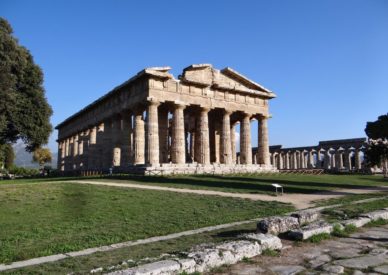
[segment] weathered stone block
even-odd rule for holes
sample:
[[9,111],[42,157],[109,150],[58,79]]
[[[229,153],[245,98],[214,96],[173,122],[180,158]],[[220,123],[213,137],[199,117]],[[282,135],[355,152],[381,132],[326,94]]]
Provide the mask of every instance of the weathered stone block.
[[181,267],[179,263],[175,261],[171,260],[163,260],[165,261],[161,261],[143,265],[138,267],[128,269],[114,272],[110,273],[112,275],[164,275],[178,273]]
[[361,215],[360,216],[360,217],[364,217],[369,218],[372,220],[376,220],[381,219],[388,220],[388,210],[379,210],[375,211]]
[[358,228],[363,226],[371,221],[371,219],[369,218],[363,217],[359,217],[359,218],[348,220],[347,220],[341,223],[345,226],[350,225],[352,225]]
[[315,235],[323,233],[327,233],[329,234],[331,233],[333,229],[332,225],[329,224],[321,221],[321,222],[312,223],[297,230],[292,230],[294,231],[289,232],[288,236],[291,238],[298,240],[304,240],[309,238]]
[[257,241],[261,246],[263,250],[267,249],[276,250],[281,250],[282,248],[282,244],[280,239],[276,236],[270,234],[256,233],[249,233],[251,234],[246,234],[239,236],[242,238],[253,240]]
[[318,220],[320,217],[321,216],[319,212],[318,211],[304,210],[306,211],[302,211],[295,213],[291,214],[291,216],[297,218],[300,225],[304,225]]
[[260,232],[264,233],[268,233],[276,235],[287,232],[291,230],[299,228],[299,223],[297,218],[288,216],[284,217],[279,216],[277,217],[273,217],[264,219],[258,222],[257,226],[257,230]]
[[237,261],[238,261],[244,258],[244,257],[249,258],[256,256],[261,254],[262,250],[261,246],[256,242],[244,241],[233,241],[235,242],[230,242],[219,245],[216,247],[219,251],[223,252],[224,251],[229,251],[236,255]]
[[221,254],[220,256],[219,250],[215,249],[206,249],[198,251],[192,252],[188,254],[188,257],[194,259],[196,263],[195,271],[199,272],[203,272],[212,268],[219,266],[223,264]]

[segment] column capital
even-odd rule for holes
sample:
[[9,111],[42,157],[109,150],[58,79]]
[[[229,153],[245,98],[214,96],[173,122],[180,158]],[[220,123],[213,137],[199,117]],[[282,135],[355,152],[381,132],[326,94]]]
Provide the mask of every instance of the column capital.
[[232,110],[224,109],[224,114],[230,115],[234,112]]
[[175,108],[180,109],[184,109],[186,108],[188,104],[178,100],[177,100],[173,102],[175,103],[174,104]]
[[149,105],[158,106],[159,106],[161,102],[157,99],[154,97],[147,97],[147,101]]

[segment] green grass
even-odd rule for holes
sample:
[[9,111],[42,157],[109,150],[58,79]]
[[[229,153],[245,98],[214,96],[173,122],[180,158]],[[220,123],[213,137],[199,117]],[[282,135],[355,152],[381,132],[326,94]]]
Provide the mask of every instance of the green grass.
[[313,236],[306,240],[307,241],[313,243],[319,243],[323,241],[331,238],[331,235],[327,233],[321,233],[319,234],[313,235]]
[[278,173],[278,174],[226,175],[189,175],[162,177],[155,176],[143,177],[129,176],[102,178],[96,178],[96,180],[126,183],[124,182],[139,184],[154,185],[179,188],[200,189],[242,193],[253,193],[274,195],[274,188],[270,185],[273,183],[278,183],[284,186],[285,193],[297,193],[306,194],[332,190],[339,188],[360,188],[374,186],[388,186],[388,182],[381,177],[364,175],[330,175],[326,174],[322,175],[291,175]]
[[388,190],[386,191],[382,191],[375,193],[358,194],[346,195],[339,198],[335,198],[319,200],[315,202],[316,207],[317,206],[324,206],[338,204],[348,204],[352,202],[362,200],[376,198],[388,197]]
[[378,200],[367,202],[355,204],[347,204],[337,207],[333,209],[326,209],[322,211],[326,220],[333,222],[341,220],[355,218],[362,214],[380,209],[388,207],[388,198],[384,198]]
[[268,256],[273,257],[279,256],[280,252],[275,250],[270,249],[266,249],[262,251],[262,255],[264,256]]
[[179,254],[185,251],[189,251],[193,246],[204,243],[217,243],[230,240],[235,240],[237,236],[243,233],[253,233],[256,229],[256,223],[251,223],[224,229],[188,236],[181,237],[176,239],[117,249],[107,252],[100,252],[85,256],[73,258],[69,258],[55,262],[38,265],[5,272],[5,274],[67,274],[71,273],[78,274],[90,274],[90,270],[103,266],[105,272],[108,271],[108,267],[119,265],[123,261],[133,260],[132,264],[129,264],[128,267],[146,263],[143,259],[147,257],[151,258],[158,257],[162,254],[166,253],[173,254]]
[[388,224],[388,220],[385,220],[381,218],[380,218],[376,220],[373,220],[367,224],[365,225],[369,227],[381,226],[386,225]]
[[357,231],[357,228],[353,225],[350,224],[345,226],[342,230],[341,227],[339,224],[335,224],[333,228],[333,230],[331,234],[336,237],[349,237],[349,235]]
[[124,188],[63,183],[34,183],[30,184],[0,184],[0,262],[6,262],[17,261],[35,257],[80,250],[86,248],[184,231],[191,229],[260,217],[280,214],[294,210],[291,205],[272,202],[264,202],[212,196],[204,196],[188,194],[179,194],[171,192],[140,190]]

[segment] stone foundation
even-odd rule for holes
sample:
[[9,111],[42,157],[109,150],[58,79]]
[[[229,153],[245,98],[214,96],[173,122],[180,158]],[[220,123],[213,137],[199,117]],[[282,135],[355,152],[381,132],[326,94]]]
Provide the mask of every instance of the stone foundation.
[[126,169],[116,172],[121,172],[133,174],[150,175],[164,175],[187,174],[228,174],[251,173],[259,173],[278,172],[278,170],[269,165],[249,164],[244,165],[240,164],[202,164],[193,163],[189,164],[163,164],[156,166],[148,166],[144,165],[138,166],[131,166]]

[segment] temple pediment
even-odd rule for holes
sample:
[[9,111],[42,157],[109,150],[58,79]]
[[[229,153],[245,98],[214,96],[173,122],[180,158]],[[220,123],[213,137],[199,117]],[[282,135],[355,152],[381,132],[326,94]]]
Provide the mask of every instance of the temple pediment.
[[277,96],[274,93],[255,82],[251,80],[234,70],[228,67],[221,70],[214,69],[211,64],[196,64],[188,67],[183,70],[183,74],[178,78],[183,82],[184,82],[204,87],[213,87],[218,89],[227,90],[231,90],[250,93],[260,94],[272,98]]

